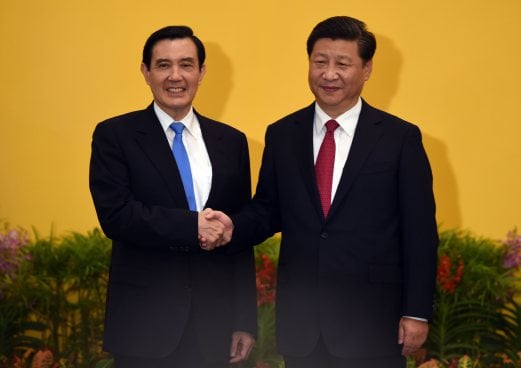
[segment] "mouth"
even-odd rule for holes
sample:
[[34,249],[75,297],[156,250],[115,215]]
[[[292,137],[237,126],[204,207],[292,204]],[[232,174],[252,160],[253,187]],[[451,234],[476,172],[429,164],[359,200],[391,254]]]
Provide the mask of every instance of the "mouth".
[[169,87],[165,89],[167,90],[166,91],[170,93],[180,93],[185,91],[187,89],[183,87]]
[[333,93],[339,90],[340,89],[339,87],[327,86],[321,86],[322,89],[327,93]]

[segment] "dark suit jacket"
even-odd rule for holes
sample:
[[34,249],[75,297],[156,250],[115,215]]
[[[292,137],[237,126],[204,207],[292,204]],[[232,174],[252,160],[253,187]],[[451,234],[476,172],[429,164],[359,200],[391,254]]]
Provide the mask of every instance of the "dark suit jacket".
[[[256,307],[255,272],[252,248],[230,256],[223,247],[209,253],[201,250],[198,243],[198,212],[190,212],[176,164],[162,128],[151,105],[147,109],[112,118],[99,124],[94,131],[90,169],[90,188],[100,223],[107,236],[113,240],[113,246],[107,300],[104,348],[112,353],[145,357],[159,357],[169,355],[178,344],[190,314],[195,318],[196,331],[203,353],[211,360],[228,360],[232,331],[256,332]],[[231,127],[197,114],[213,170],[211,191],[206,206],[232,213],[242,208],[250,199],[251,194],[248,147],[245,135]]]
[[323,217],[314,173],[313,150],[313,132],[314,104],[292,114],[269,126],[266,133],[266,142],[257,189],[251,208],[232,218],[235,224],[234,241],[254,238],[256,243],[275,232],[281,231],[282,235],[278,273],[277,306],[277,344],[280,354],[302,356],[310,352],[321,333],[330,352],[339,357],[356,358],[399,355],[398,326],[401,316],[431,318],[435,277],[438,240],[430,166],[421,141],[420,131],[416,126],[374,108],[364,102],[347,161],[327,220]]

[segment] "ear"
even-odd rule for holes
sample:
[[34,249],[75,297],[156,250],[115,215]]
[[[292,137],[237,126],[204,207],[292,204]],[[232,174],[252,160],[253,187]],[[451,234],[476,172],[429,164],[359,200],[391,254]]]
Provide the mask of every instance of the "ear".
[[140,68],[143,75],[148,86],[149,84],[150,86],[149,79],[150,72],[147,66],[143,63],[141,63],[141,67]]
[[198,85],[200,85],[206,73],[206,66],[204,63],[201,68],[198,82]]
[[373,61],[372,59],[364,63],[363,67],[364,79],[366,81],[368,81],[372,72]]

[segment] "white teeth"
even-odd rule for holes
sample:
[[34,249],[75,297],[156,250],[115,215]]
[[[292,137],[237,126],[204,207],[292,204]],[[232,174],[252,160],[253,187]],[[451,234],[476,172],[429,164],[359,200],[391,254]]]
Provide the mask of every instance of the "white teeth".
[[170,87],[172,88],[167,88],[167,91],[172,92],[181,92],[185,89],[184,88],[178,87]]

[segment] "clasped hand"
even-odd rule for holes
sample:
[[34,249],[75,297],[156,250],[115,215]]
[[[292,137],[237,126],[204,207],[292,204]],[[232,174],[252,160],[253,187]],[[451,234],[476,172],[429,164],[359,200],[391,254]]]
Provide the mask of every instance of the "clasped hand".
[[203,212],[199,212],[198,221],[198,238],[202,249],[209,251],[226,244],[231,240],[234,226],[230,218],[224,213],[220,211],[215,211],[210,208],[206,208]]

